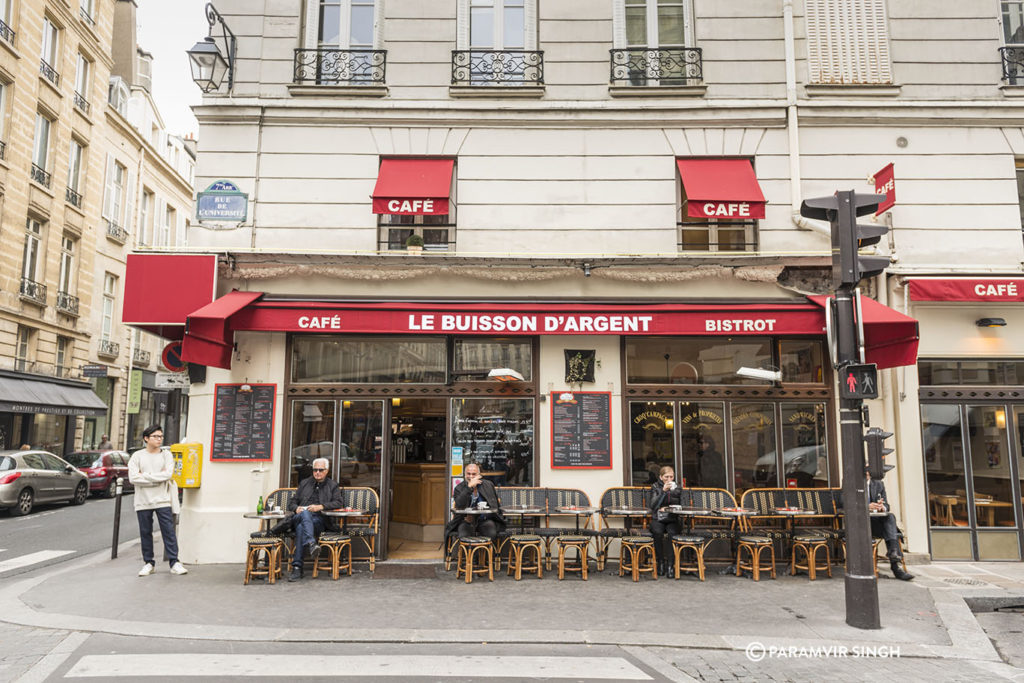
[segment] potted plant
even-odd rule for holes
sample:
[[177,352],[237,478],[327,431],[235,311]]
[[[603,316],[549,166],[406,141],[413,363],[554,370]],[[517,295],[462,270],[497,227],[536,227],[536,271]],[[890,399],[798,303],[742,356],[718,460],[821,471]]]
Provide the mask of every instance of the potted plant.
[[414,233],[407,238],[406,243],[407,251],[412,254],[422,254],[424,243],[423,237]]

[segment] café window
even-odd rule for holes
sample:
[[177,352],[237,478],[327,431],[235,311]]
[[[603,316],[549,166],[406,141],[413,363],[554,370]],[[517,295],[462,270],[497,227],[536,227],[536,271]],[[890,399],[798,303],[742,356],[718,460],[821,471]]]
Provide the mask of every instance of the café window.
[[532,341],[528,339],[505,340],[497,339],[466,338],[454,340],[453,379],[465,381],[488,381],[488,373],[493,369],[510,368],[520,373],[526,381],[532,381]]
[[372,211],[378,215],[379,237],[379,251],[421,250],[434,251],[446,251],[453,247],[455,240],[456,204],[455,160],[451,158],[433,157],[419,158],[382,158],[372,198]]
[[750,252],[758,250],[757,220],[765,216],[765,199],[754,172],[752,160],[745,158],[701,157],[677,159],[678,176],[676,221],[678,232],[679,250],[683,252]]
[[515,399],[498,398],[470,399],[453,398],[452,415],[452,445],[463,448],[464,463],[475,462],[479,465],[484,476],[498,486],[533,486],[534,416],[534,402],[533,398]]
[[355,337],[310,335],[294,337],[292,345],[292,383],[363,383],[384,384],[407,383],[443,383],[446,379],[446,338],[421,336],[413,338],[364,336]]
[[627,382],[633,384],[765,384],[767,380],[739,376],[736,372],[739,368],[781,369],[783,383],[824,384],[823,348],[820,341],[813,339],[777,339],[770,337],[701,337],[628,337],[625,343],[626,355]]
[[940,385],[994,386],[1004,385],[1009,386],[1024,384],[1024,361],[1004,360],[974,360],[968,361],[946,360],[920,360],[918,364],[919,384],[923,386]]

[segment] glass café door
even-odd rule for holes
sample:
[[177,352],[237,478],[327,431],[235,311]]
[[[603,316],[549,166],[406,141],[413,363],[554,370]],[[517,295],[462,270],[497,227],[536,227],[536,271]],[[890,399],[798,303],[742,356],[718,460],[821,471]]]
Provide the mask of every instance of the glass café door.
[[[922,404],[922,428],[931,533],[931,552],[934,559],[997,560],[1013,560],[1021,558],[1021,458],[1024,435],[1024,405]],[[1013,424],[1012,440],[1008,424]],[[1007,415],[1012,415],[1012,423],[1008,423]]]
[[383,400],[318,400],[314,401],[294,400],[292,404],[291,442],[289,486],[297,486],[299,481],[312,475],[312,461],[316,458],[327,458],[330,463],[330,476],[342,486],[366,486],[380,492],[381,460],[383,441]]

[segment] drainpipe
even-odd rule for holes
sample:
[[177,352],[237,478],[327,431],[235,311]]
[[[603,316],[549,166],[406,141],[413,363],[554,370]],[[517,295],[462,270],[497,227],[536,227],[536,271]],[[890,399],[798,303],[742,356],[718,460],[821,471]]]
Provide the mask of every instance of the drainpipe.
[[789,155],[791,199],[791,220],[797,228],[831,236],[831,229],[829,225],[800,216],[801,192],[801,184],[798,119],[795,65],[795,49],[793,7],[793,0],[783,0],[784,37],[785,53],[787,114],[787,124]]

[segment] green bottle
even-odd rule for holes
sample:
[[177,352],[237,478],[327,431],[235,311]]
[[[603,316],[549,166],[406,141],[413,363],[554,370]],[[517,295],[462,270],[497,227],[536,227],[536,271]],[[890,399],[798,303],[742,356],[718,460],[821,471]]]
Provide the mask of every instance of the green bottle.
[[261,495],[258,500],[257,506],[256,510],[257,514],[262,514],[264,509],[264,504],[262,495]]

